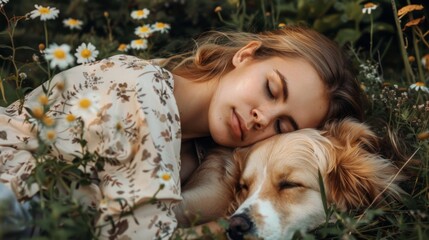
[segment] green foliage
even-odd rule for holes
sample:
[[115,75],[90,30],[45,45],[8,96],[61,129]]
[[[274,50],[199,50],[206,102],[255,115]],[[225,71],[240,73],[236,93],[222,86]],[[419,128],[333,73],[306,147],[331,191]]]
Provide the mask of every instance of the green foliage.
[[[429,108],[429,55],[427,10],[412,10],[398,17],[397,10],[416,1],[395,1],[381,0],[377,2],[378,7],[369,14],[362,13],[362,8],[367,1],[357,0],[233,0],[223,1],[173,0],[130,0],[94,1],[90,0],[40,1],[11,0],[1,8],[0,29],[0,105],[5,106],[16,100],[23,101],[24,94],[51,78],[60,69],[50,66],[44,57],[44,48],[54,43],[71,45],[72,54],[81,43],[93,43],[99,52],[98,59],[120,53],[118,49],[121,43],[127,44],[136,37],[134,30],[138,25],[160,21],[171,24],[171,28],[168,34],[155,33],[148,40],[148,48],[143,50],[131,49],[126,53],[145,58],[165,57],[192,47],[189,43],[191,39],[206,30],[215,29],[241,30],[254,32],[278,28],[282,24],[290,25],[301,24],[307,25],[325,34],[349,50],[358,71],[358,76],[368,100],[367,121],[382,138],[388,139],[392,132],[398,137],[400,153],[384,148],[382,154],[394,158],[395,164],[408,179],[401,185],[409,195],[400,200],[389,199],[387,206],[374,206],[361,212],[355,211],[341,212],[324,202],[327,222],[311,233],[297,232],[294,239],[427,239],[429,235],[429,217],[427,211],[429,204]],[[91,183],[91,175],[85,170],[89,163],[93,163],[101,169],[105,160],[85,151],[86,142],[82,139],[82,154],[69,164],[51,157],[47,158],[44,154],[50,146],[42,144],[37,155],[40,162],[28,182],[44,186],[37,199],[32,200],[34,212],[39,217],[35,225],[40,231],[39,239],[89,239],[97,237],[97,230],[91,227],[97,212],[93,209],[84,207],[72,197],[73,188]],[[57,19],[43,22],[38,19],[29,19],[26,14],[34,9],[34,4],[55,7],[61,11]],[[62,20],[68,17],[79,19],[84,23],[81,30],[72,30],[64,27]],[[130,15],[130,11],[147,7],[151,12],[147,19],[135,20]],[[174,239],[183,239],[191,233],[176,234]],[[405,25],[417,19],[422,20],[414,25]],[[426,57],[426,66],[420,62]],[[404,155],[405,159],[395,158]]]

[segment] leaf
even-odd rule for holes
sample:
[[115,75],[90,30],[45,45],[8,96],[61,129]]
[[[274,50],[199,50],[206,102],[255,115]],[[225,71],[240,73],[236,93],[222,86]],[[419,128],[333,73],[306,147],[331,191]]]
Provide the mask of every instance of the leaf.
[[422,10],[424,7],[422,5],[412,4],[401,8],[402,9],[399,9],[397,14],[399,19],[403,17],[406,14],[413,11],[418,10]]
[[414,19],[406,23],[403,29],[404,30],[408,27],[416,26],[422,22],[423,22],[424,18],[425,19],[424,15],[423,17]]

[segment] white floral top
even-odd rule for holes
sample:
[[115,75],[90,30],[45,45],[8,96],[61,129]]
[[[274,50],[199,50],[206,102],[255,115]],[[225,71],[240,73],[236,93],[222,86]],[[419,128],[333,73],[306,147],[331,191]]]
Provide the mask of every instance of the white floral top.
[[[95,173],[94,166],[88,166],[89,171],[93,171],[98,181],[88,186],[82,186],[74,196],[80,200],[97,208],[101,214],[96,224],[103,226],[101,238],[118,239],[154,239],[169,238],[177,225],[172,207],[180,198],[180,180],[179,176],[181,135],[178,110],[173,94],[173,81],[171,73],[152,63],[132,56],[118,55],[94,63],[77,66],[58,74],[48,83],[44,84],[45,89],[52,89],[48,95],[43,95],[42,86],[36,89],[26,96],[23,111],[19,113],[20,104],[18,101],[6,108],[0,108],[0,181],[10,187],[20,200],[30,197],[38,191],[38,185],[27,186],[25,181],[34,168],[37,160],[34,154],[40,145],[38,139],[52,144],[48,154],[62,161],[72,161],[76,156],[83,155],[79,139],[86,139],[88,151],[107,159],[103,170]],[[134,215],[118,218],[123,208],[115,199],[126,201],[127,211],[132,206]],[[107,220],[107,216],[112,216],[117,225],[114,229]],[[44,114],[39,114],[43,106],[49,106],[49,110]],[[155,203],[147,203],[158,190]],[[165,187],[160,190],[161,183]]]

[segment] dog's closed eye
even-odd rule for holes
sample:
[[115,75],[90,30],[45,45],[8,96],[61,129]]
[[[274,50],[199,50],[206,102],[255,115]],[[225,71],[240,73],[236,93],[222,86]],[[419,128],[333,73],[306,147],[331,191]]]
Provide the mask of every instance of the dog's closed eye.
[[303,185],[299,183],[283,180],[284,181],[280,181],[278,185],[280,191],[281,190],[295,188],[299,187],[303,187]]

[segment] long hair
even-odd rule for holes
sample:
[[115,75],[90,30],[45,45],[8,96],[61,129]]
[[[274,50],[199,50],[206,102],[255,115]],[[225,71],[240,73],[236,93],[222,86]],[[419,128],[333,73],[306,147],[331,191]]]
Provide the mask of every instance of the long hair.
[[346,117],[353,117],[361,121],[363,120],[363,96],[359,84],[352,71],[351,66],[344,52],[336,43],[314,30],[300,26],[289,26],[281,29],[259,33],[237,32],[227,32],[211,31],[198,38],[194,50],[183,54],[172,57],[164,61],[164,66],[175,74],[196,81],[219,78],[233,69],[232,58],[237,51],[252,41],[259,41],[261,45],[254,54],[254,59],[261,60],[275,56],[294,57],[302,58],[311,64],[325,84],[330,101],[328,113],[321,125],[328,119],[342,119]]

